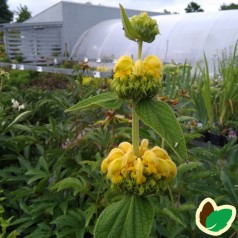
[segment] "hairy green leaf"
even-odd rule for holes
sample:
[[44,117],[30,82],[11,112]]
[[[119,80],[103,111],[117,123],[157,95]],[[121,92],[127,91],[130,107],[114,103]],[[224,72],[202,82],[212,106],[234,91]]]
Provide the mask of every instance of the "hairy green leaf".
[[163,208],[162,213],[163,211],[163,214],[169,217],[169,218],[177,223],[178,223],[183,226],[186,227],[185,225],[177,215],[171,210],[167,208]]
[[81,111],[79,110],[87,109],[93,106],[98,106],[102,107],[106,109],[116,109],[122,106],[123,102],[122,100],[118,98],[118,97],[115,93],[107,92],[108,93],[104,93],[91,97],[79,102],[65,111],[66,112]]
[[145,100],[139,102],[136,106],[136,112],[140,118],[146,125],[150,127],[163,138],[177,155],[180,158],[184,160],[187,158],[187,154],[186,143],[183,134],[183,132],[171,108],[165,103],[161,101]]
[[205,53],[204,55],[205,65],[206,67],[205,71],[200,68],[201,71],[204,79],[201,93],[204,101],[204,105],[206,109],[210,127],[212,127],[214,120],[214,115],[212,103],[212,98],[211,89],[209,73],[208,64],[207,59]]
[[104,210],[99,217],[95,229],[95,238],[110,238],[114,237],[121,238],[144,238],[149,237],[150,232],[152,227],[154,216],[154,211],[153,207],[148,199],[140,196],[133,195],[124,199],[111,205]]
[[237,204],[238,202],[238,196],[236,190],[235,192],[235,188],[234,185],[229,177],[226,173],[225,171],[221,171],[220,177],[222,182],[223,183],[226,190],[234,200]]
[[121,17],[124,30],[125,34],[125,36],[131,40],[135,41],[139,39],[140,39],[140,35],[136,32],[131,24],[129,19],[122,5],[120,4],[119,3],[120,9]]
[[26,175],[32,175],[32,176],[28,181],[27,183],[30,184],[36,181],[37,180],[45,178],[49,179],[48,178],[51,176],[48,173],[42,170],[38,169],[32,169],[28,171],[27,170]]
[[8,238],[15,238],[21,234],[19,233],[15,230],[11,232],[7,237]]
[[177,211],[181,212],[188,211],[196,209],[196,206],[193,204],[189,203],[185,203],[176,208],[177,210]]
[[202,166],[202,163],[198,162],[190,162],[186,163],[179,165],[177,171],[178,171],[178,175],[181,175],[185,173],[198,167]]
[[26,111],[20,114],[8,125],[7,129],[9,129],[12,125],[16,124],[16,123],[21,121],[28,117],[31,113],[31,111]]
[[28,132],[32,132],[32,129],[28,126],[20,124],[15,124],[11,126],[13,127],[11,128],[24,131]]
[[76,190],[75,191],[74,195],[81,191],[85,189],[86,186],[85,181],[81,180],[80,180],[77,178],[72,177],[68,177],[68,178],[63,179],[56,183],[50,187],[50,190],[57,190],[58,192],[62,190],[68,189],[70,189],[68,188]]

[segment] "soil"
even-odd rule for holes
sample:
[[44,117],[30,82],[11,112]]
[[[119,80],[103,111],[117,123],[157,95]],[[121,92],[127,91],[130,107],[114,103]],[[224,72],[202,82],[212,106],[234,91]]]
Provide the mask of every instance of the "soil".
[[58,78],[54,76],[53,77],[49,75],[43,79],[36,79],[32,80],[29,84],[30,87],[36,87],[42,90],[50,90],[61,89],[65,89],[70,85],[69,80],[60,78]]

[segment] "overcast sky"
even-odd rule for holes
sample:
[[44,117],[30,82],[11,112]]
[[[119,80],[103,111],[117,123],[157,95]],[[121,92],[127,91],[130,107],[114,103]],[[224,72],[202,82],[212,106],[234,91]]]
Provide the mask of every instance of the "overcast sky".
[[[232,0],[234,1],[226,0],[63,0],[65,1],[83,3],[90,2],[96,5],[101,4],[107,6],[114,6],[118,7],[120,2],[125,8],[145,10],[158,11],[163,12],[165,8],[168,11],[174,12],[185,13],[184,8],[186,8],[189,3],[193,1],[200,5],[205,12],[218,11],[220,7],[223,3],[228,4],[233,3],[238,4],[238,0]],[[56,3],[60,2],[60,0],[8,0],[8,5],[11,11],[15,11],[21,4],[22,6],[26,5],[33,16],[43,11]]]

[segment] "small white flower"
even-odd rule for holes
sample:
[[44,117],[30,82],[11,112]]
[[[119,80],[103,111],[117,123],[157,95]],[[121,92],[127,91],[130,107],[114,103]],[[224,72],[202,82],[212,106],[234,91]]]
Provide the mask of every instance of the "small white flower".
[[18,109],[19,111],[25,109],[25,105],[23,104],[21,105],[19,105]]
[[12,106],[14,109],[18,109],[19,107],[19,102],[17,100],[13,99],[11,99],[12,105]]
[[19,111],[25,109],[25,105],[23,104],[19,104],[19,102],[17,100],[13,99],[11,99],[12,105],[13,108],[18,110]]

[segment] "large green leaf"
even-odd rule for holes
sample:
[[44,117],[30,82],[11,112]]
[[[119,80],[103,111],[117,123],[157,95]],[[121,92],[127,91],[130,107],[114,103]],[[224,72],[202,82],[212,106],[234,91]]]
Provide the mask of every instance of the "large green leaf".
[[30,111],[25,111],[23,112],[16,117],[8,126],[7,129],[8,129],[15,124],[25,119],[30,115],[31,115],[32,112]]
[[140,36],[135,30],[131,24],[131,23],[122,5],[120,4],[119,3],[121,16],[124,32],[125,32],[125,36],[131,40],[135,41],[141,38],[140,37]]
[[188,172],[194,169],[203,165],[202,163],[198,162],[190,162],[188,163],[184,163],[178,166],[177,170],[178,176],[184,175],[183,174]]
[[70,188],[74,190],[74,193],[75,195],[80,192],[84,190],[85,190],[86,186],[86,182],[83,180],[81,179],[80,181],[78,178],[72,177],[68,177],[63,179],[58,182],[57,182],[50,187],[50,190],[57,190],[57,192],[62,191],[60,190],[70,189]]
[[238,203],[238,195],[236,191],[235,192],[235,187],[233,183],[232,182],[231,177],[226,173],[230,173],[227,171],[221,171],[220,176],[220,178],[224,186],[226,191],[229,193],[231,199],[232,197],[235,203]]
[[172,220],[176,222],[177,223],[178,223],[183,226],[186,227],[186,226],[178,216],[179,215],[177,215],[171,210],[165,207],[165,208],[162,209],[162,213],[167,216]]
[[206,68],[205,71],[201,69],[200,69],[202,73],[204,80],[202,90],[202,96],[204,101],[204,105],[206,109],[209,120],[209,124],[211,128],[212,127],[214,120],[214,115],[212,103],[213,100],[212,99],[211,89],[209,73],[208,64],[207,59],[205,53],[204,56]]
[[66,112],[70,112],[77,111],[89,108],[93,106],[98,106],[102,107],[106,109],[116,109],[122,106],[123,102],[122,100],[118,98],[118,97],[115,93],[107,92],[108,93],[104,93],[91,97],[88,98],[79,102],[73,106],[66,110]]
[[154,211],[153,207],[148,199],[140,196],[133,195],[124,199],[111,205],[104,210],[99,217],[95,227],[95,238],[110,238],[114,237],[119,238],[145,238],[149,237],[151,230],[154,218]]
[[136,112],[140,118],[146,125],[150,127],[163,138],[178,156],[182,159],[186,159],[187,157],[186,143],[184,138],[182,129],[173,112],[169,105],[161,101],[148,100],[144,100],[139,102],[136,106]]

